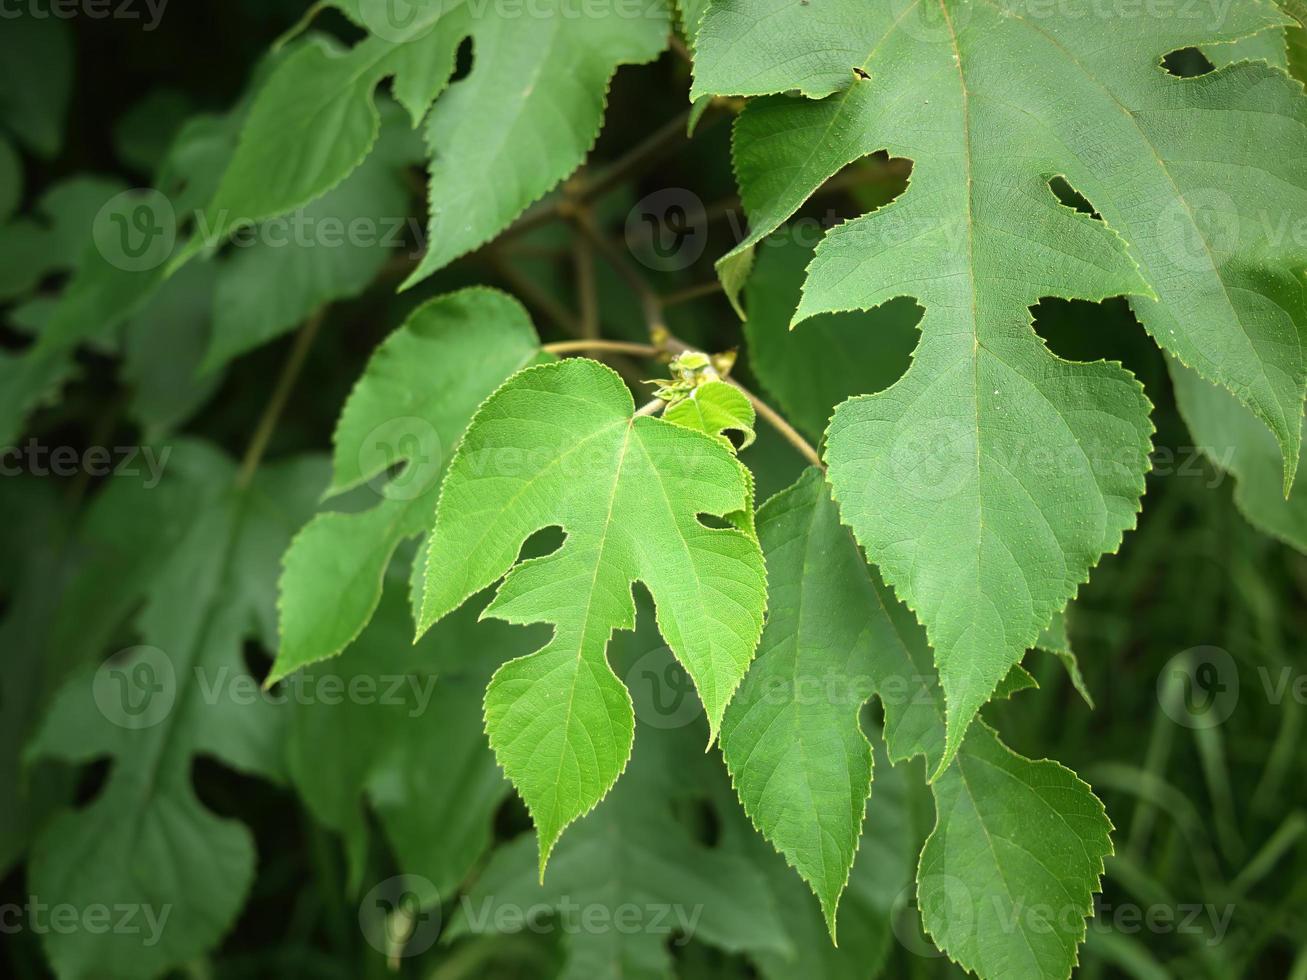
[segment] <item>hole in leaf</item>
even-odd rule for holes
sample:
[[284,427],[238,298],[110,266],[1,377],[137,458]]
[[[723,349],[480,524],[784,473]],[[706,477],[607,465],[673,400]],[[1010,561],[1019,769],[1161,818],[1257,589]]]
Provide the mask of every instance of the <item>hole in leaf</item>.
[[474,60],[472,36],[467,36],[460,43],[454,61],[454,70],[450,80],[450,84],[460,81],[471,72]]
[[553,553],[561,548],[566,537],[565,533],[561,527],[554,525],[538,530],[529,535],[523,544],[518,557],[518,561],[544,557]]
[[705,527],[712,529],[726,530],[736,528],[737,525],[726,519],[717,515],[701,513],[696,515],[697,520]]
[[74,796],[74,805],[80,808],[90,803],[98,797],[108,777],[112,764],[112,760],[108,758],[101,758],[91,762],[84,767],[78,776]]
[[1177,77],[1186,78],[1202,76],[1215,70],[1215,66],[1202,51],[1195,47],[1186,47],[1167,54],[1162,60],[1162,66],[1170,74]]
[[246,670],[258,685],[262,686],[271,668],[272,660],[259,644],[247,641],[243,646],[242,657]]
[[534,830],[530,815],[520,797],[515,793],[510,793],[496,810],[492,822],[495,839],[499,841],[507,841]]
[[[822,209],[821,220],[826,229],[841,221],[872,213],[890,204],[907,189],[913,167],[912,159],[891,156],[882,150],[851,163],[833,176],[815,196]],[[842,209],[837,206],[841,198],[847,200],[852,206]],[[810,215],[812,204],[803,212]]]
[[718,846],[721,836],[721,822],[716,810],[707,799],[698,797],[673,800],[672,807],[679,822],[683,824],[694,839],[703,846],[710,848]]
[[1057,175],[1048,180],[1048,186],[1053,194],[1061,204],[1095,219],[1101,221],[1102,217],[1094,208],[1090,202],[1061,175]]
[[[258,818],[254,815],[268,812],[266,808],[271,800],[273,809],[290,806],[286,789],[271,787],[261,776],[239,772],[225,762],[207,755],[197,755],[191,762],[191,779],[197,796],[203,805],[221,817],[247,821]],[[223,690],[227,697],[240,696],[243,700],[245,691],[233,696],[233,691]]]
[[1150,340],[1135,317],[1126,298],[1116,297],[1099,303],[1058,298],[1046,298],[1031,308],[1035,330],[1054,354],[1069,361],[1088,362],[1103,359],[1120,362],[1140,379],[1155,402],[1162,398],[1169,386],[1159,350]]

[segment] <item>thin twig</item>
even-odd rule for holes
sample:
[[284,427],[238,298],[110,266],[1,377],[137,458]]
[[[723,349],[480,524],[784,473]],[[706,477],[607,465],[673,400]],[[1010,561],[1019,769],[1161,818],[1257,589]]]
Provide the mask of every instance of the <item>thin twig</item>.
[[588,352],[606,352],[631,354],[637,356],[652,358],[661,356],[664,352],[661,348],[648,344],[595,338],[570,341],[566,341],[544,344],[542,350],[558,355]]
[[565,333],[575,337],[582,336],[582,325],[576,316],[561,303],[514,267],[511,262],[507,261],[493,248],[487,255],[497,274],[506,281],[514,293],[518,295],[529,305],[541,312]]
[[299,20],[273,41],[271,48],[272,52],[277,52],[307,30],[327,5],[320,0],[311,5],[304,13]]
[[650,416],[655,415],[662,410],[666,403],[662,400],[656,398],[641,407],[634,413],[635,417]]
[[575,236],[573,240],[573,260],[575,276],[575,286],[580,307],[580,333],[583,338],[594,339],[600,337],[599,308],[595,275],[593,245],[583,236]]
[[590,202],[654,165],[679,144],[688,141],[687,128],[691,110],[686,109],[669,120],[615,162],[581,185],[574,196],[579,202]]
[[670,34],[669,43],[670,49],[688,65],[693,66],[693,59],[690,51],[684,40],[674,31]]
[[765,420],[811,464],[824,470],[824,465],[818,453],[781,415],[749,390],[733,379],[728,379],[728,383],[740,390],[748,399],[759,416]]
[[[589,209],[577,209],[573,219],[577,227],[595,246],[639,298],[644,312],[652,343],[655,347],[672,354],[679,354],[693,349],[669,331],[663,319],[662,310],[665,302],[648,283],[622,252],[610,243],[596,225]],[[770,424],[812,464],[821,468],[822,462],[817,452],[781,415],[738,382],[726,379],[748,398],[758,414]]]
[[570,217],[576,206],[595,200],[657,162],[679,142],[687,139],[686,130],[690,109],[680,113],[612,164],[590,179],[577,182],[568,194],[540,202],[528,210],[500,236],[500,241],[519,236],[555,220]]
[[577,228],[594,246],[639,300],[651,340],[655,345],[666,349],[666,339],[670,336],[663,319],[661,298],[632,264],[623,251],[610,242],[598,227],[590,210],[583,207],[575,210],[571,217]]
[[240,489],[247,488],[259,465],[312,345],[325,318],[327,307],[322,307],[308,318],[300,329],[246,450],[236,480],[236,486]]
[[718,278],[710,281],[690,286],[664,295],[662,301],[664,308],[670,307],[722,292],[724,288]]

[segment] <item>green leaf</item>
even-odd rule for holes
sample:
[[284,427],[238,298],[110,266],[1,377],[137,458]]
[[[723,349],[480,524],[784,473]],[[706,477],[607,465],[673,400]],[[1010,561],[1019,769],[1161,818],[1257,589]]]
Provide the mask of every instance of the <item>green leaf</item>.
[[837,948],[831,941],[828,928],[807,890],[778,856],[766,853],[763,846],[755,844],[749,856],[764,868],[792,941],[793,953],[788,956],[765,951],[752,953],[765,980],[790,980],[794,977],[816,977],[825,980],[864,980],[881,975],[895,943],[892,918],[901,911],[896,906],[912,882],[913,868],[921,839],[912,831],[906,767],[891,768],[885,760],[883,747],[877,748],[877,790],[868,804],[864,831],[841,906],[842,942]]
[[194,113],[192,100],[183,91],[168,87],[153,88],[130,106],[114,125],[113,136],[116,155],[127,165],[144,174],[152,174],[163,164],[175,140]]
[[1104,869],[1103,859],[1112,853],[1111,826],[1101,803],[1074,773],[1052,761],[1030,761],[1009,750],[986,724],[973,725],[954,764],[934,785],[938,821],[922,852],[918,872],[918,899],[926,929],[950,958],[983,978],[1067,978],[1078,961],[1076,949],[1085,936],[1085,920]]
[[783,229],[761,247],[754,276],[749,277],[745,295],[748,315],[744,325],[750,368],[784,411],[788,420],[812,439],[821,439],[835,406],[851,396],[886,388],[905,372],[918,339],[919,308],[908,299],[898,299],[870,311],[823,315],[806,320],[801,329],[790,330],[790,322],[799,301],[806,268],[814,251]]
[[22,198],[23,190],[23,180],[22,163],[10,142],[0,135],[0,223],[7,222],[17,208]]
[[1300,81],[1307,79],[1307,4],[1300,0],[1279,0],[1279,7],[1293,21],[1285,29],[1288,71]]
[[[1307,108],[1300,85],[1276,67],[1254,61],[1235,64],[1200,78],[1177,80],[1159,68],[1159,60],[1176,49],[1234,42],[1290,22],[1270,4],[1238,3],[1220,20],[1098,9],[1083,0],[1044,16],[966,0],[910,5],[900,11],[845,2],[818,15],[783,0],[720,0],[709,8],[701,28],[696,73],[710,78],[714,94],[763,95],[808,85],[816,67],[831,77],[858,66],[838,93],[820,101],[768,98],[750,107],[736,128],[735,161],[752,233],[722,266],[727,285],[737,289],[753,247],[841,167],[879,149],[914,159],[912,187],[892,206],[834,229],[818,249],[798,316],[877,305],[898,286],[931,307],[930,299],[974,294],[977,321],[1030,294],[1095,298],[1106,288],[1131,295],[1140,320],[1163,348],[1234,393],[1274,432],[1283,452],[1286,489],[1296,470],[1307,368],[1300,341],[1307,315],[1297,274],[1307,246],[1275,227],[1307,205],[1305,179],[1284,165],[1307,150]],[[1109,256],[1112,242],[1071,230],[1046,193],[1048,180],[1064,177],[1129,244],[1141,276],[1131,281]],[[1005,271],[1020,254],[1019,274],[1007,276],[1014,292],[991,311],[992,298],[968,286],[971,274],[982,277],[1000,247]],[[918,286],[906,274],[944,254],[948,279]],[[751,50],[762,71],[740,65],[742,50]],[[1104,266],[1097,283],[1085,283],[1086,266]],[[1027,70],[1015,77],[1005,70],[1018,57]],[[1029,155],[1012,159],[1012,145],[1030,147]]]
[[1234,501],[1240,511],[1255,527],[1307,553],[1307,479],[1300,472],[1287,498],[1283,492],[1280,453],[1274,439],[1254,415],[1225,390],[1214,385],[1173,359],[1168,360],[1177,405],[1196,444],[1218,470],[1235,476]]
[[[1178,247],[1194,226],[1188,208],[1205,179],[1191,147],[1216,144],[1218,153],[1245,159],[1244,125],[1259,126],[1265,99],[1283,116],[1284,140],[1297,139],[1299,105],[1290,80],[1264,65],[1244,64],[1193,83],[1168,77],[1154,64],[1164,53],[1192,41],[1193,21],[1171,18],[1132,19],[1129,26],[1075,4],[1039,20],[992,4],[948,1],[931,20],[916,5],[902,11],[848,4],[814,18],[803,5],[719,3],[709,8],[700,37],[700,59],[711,64],[710,23],[744,9],[769,37],[758,63],[787,66],[809,57],[848,69],[847,38],[867,46],[855,63],[865,74],[825,100],[766,98],[752,104],[737,124],[734,161],[753,229],[726,271],[841,167],[878,150],[913,159],[912,183],[893,204],[831,230],[816,251],[795,318],[878,306],[906,293],[923,305],[922,338],[907,373],[886,391],[842,404],[829,429],[826,453],[836,498],[867,553],[927,627],[949,704],[948,760],[995,686],[1135,522],[1152,432],[1143,390],[1120,365],[1070,363],[1051,355],[1031,328],[1029,308],[1048,295],[1095,300],[1126,293],[1164,346],[1185,351],[1258,404],[1271,425],[1302,398],[1304,376],[1292,321],[1268,309],[1275,300],[1293,310],[1285,276],[1257,274],[1258,285],[1234,279],[1236,262],[1220,267]],[[1060,174],[1088,198],[1107,223],[1060,204],[1048,183]],[[1236,37],[1278,22],[1261,9],[1235,11],[1221,36]],[[1252,214],[1280,179],[1258,171],[1239,190]],[[751,94],[781,89],[771,70],[757,79],[740,74],[722,93]],[[1296,436],[1282,440],[1290,470],[1296,458]],[[1258,117],[1241,113],[1256,86]],[[848,28],[854,21],[871,26],[870,35]],[[785,89],[803,81],[794,68]]]
[[378,149],[347,179],[317,200],[285,217],[262,225],[220,265],[211,340],[204,367],[208,370],[290,331],[322,305],[360,295],[391,258],[403,259],[408,238],[408,193],[403,169],[413,160],[397,107],[389,103],[390,113]]
[[[430,527],[447,462],[478,406],[513,373],[540,356],[539,343],[526,311],[510,296],[488,289],[469,289],[424,303],[377,349],[343,409],[334,436],[333,473],[328,495],[334,496],[369,482],[383,498],[368,511],[320,513],[296,536],[284,558],[280,584],[281,640],[270,680],[279,680],[305,665],[337,655],[366,627],[380,597],[383,577],[398,544]],[[385,471],[402,464],[404,468],[387,481]]]
[[739,389],[728,383],[720,381],[709,381],[694,388],[689,396],[668,406],[662,415],[666,420],[710,435],[725,438],[725,432],[732,431],[743,437],[739,450],[749,448],[756,436],[754,430],[755,412],[747,397]]
[[[697,515],[724,516],[749,510],[751,486],[746,471],[723,442],[660,419],[634,416],[634,402],[617,374],[594,361],[573,360],[519,372],[480,408],[455,457],[443,487],[429,550],[420,630],[426,629],[473,594],[508,574],[486,613],[516,623],[549,622],[557,627],[551,643],[533,655],[510,662],[497,672],[486,693],[486,725],[496,756],[531,811],[539,835],[541,872],[563,828],[593,807],[615,783],[630,754],[634,720],[630,696],[607,662],[605,652],[612,630],[633,628],[635,611],[630,587],[640,580],[654,597],[660,632],[694,681],[715,737],[725,707],[748,667],[762,626],[767,584],[759,545],[747,530],[707,528]],[[560,526],[567,537],[559,551],[513,566],[526,537],[549,526]]]
[[758,512],[758,535],[767,561],[770,611],[755,665],[725,714],[721,732],[722,751],[745,810],[761,832],[811,886],[820,901],[831,937],[835,936],[836,909],[853,864],[872,781],[872,749],[857,723],[863,704],[872,694],[872,677],[881,648],[902,642],[859,552],[841,523],[819,470],[808,469],[795,485],[769,500]]
[[[758,526],[768,565],[771,610],[754,665],[727,711],[722,728],[722,750],[744,809],[762,833],[811,886],[820,901],[828,931],[835,936],[836,910],[862,840],[876,839],[877,827],[862,828],[864,811],[875,814],[877,794],[872,792],[872,749],[859,723],[863,705],[874,693],[882,702],[889,758],[897,763],[920,753],[935,767],[945,751],[944,701],[933,672],[923,631],[866,564],[847,529],[842,526],[819,470],[809,469],[793,487],[770,499],[759,511]],[[950,827],[942,801],[955,774],[975,761],[968,754],[982,735],[966,740],[962,752],[935,784],[940,827]],[[1065,914],[1059,941],[1077,945],[1088,899]],[[998,686],[999,698],[1036,685],[1027,671],[1016,665]],[[1039,883],[1013,880],[1011,897],[1019,908],[1043,898]],[[985,879],[966,867],[952,873],[972,895],[989,894]],[[978,805],[1000,810],[1009,803],[982,793]],[[1092,890],[1098,878],[1092,876],[1083,887]],[[1038,849],[1038,839],[1022,843]],[[1102,806],[1087,796],[1100,815]]]
[[206,346],[210,341],[214,307],[216,270],[212,264],[197,263],[184,268],[163,283],[139,312],[129,318],[124,326],[122,342],[122,378],[132,387],[131,414],[152,440],[180,426],[214,394],[223,378],[219,372],[197,377]]
[[23,16],[12,10],[6,12],[4,32],[0,32],[0,123],[37,154],[47,158],[55,156],[62,149],[64,122],[73,81],[73,42],[70,24],[47,10],[41,16],[33,6],[33,16]]
[[1095,703],[1079,666],[1078,659],[1070,643],[1067,619],[1069,608],[1058,615],[1040,637],[1036,644],[1037,648],[1053,655],[1061,662],[1074,688],[1089,708],[1094,709]]
[[[380,0],[337,0],[336,5],[371,34],[348,51],[318,40],[304,45],[273,74],[255,103],[236,154],[208,211],[210,224],[222,235],[242,219],[257,221],[296,210],[331,189],[357,168],[374,146],[380,121],[373,103],[375,89],[387,77],[416,127],[426,116],[426,138],[431,150],[429,250],[409,280],[410,285],[493,237],[580,164],[599,133],[608,82],[619,64],[648,62],[664,48],[671,21],[662,0],[641,7],[637,17],[607,6],[578,12],[561,0],[551,0],[527,10],[421,0],[397,5]],[[450,86],[457,48],[469,36],[473,40],[474,64],[468,76]]]
[[55,183],[42,195],[32,212],[9,222],[0,229],[0,299],[12,299],[31,292],[46,276],[75,269],[91,238],[91,226],[96,214],[112,197],[125,189],[122,183],[114,179],[82,176]]
[[[949,957],[983,978],[1069,977],[1103,869],[1102,858],[1112,851],[1109,835],[1112,828],[1101,803],[1076,775],[1053,761],[1030,761],[1009,750],[983,721],[972,726],[956,757],[933,783],[937,822],[917,866],[918,901],[927,930]],[[872,684],[885,710],[884,734],[890,760],[896,764],[920,754],[932,770],[944,751],[945,700],[934,673],[922,632],[899,605],[886,603],[903,642],[882,644],[872,664]],[[1011,693],[1027,685],[1028,675],[1018,666],[1000,686]]]
[[[6,651],[4,682],[0,687],[0,791],[7,803],[0,811],[0,873],[7,876],[49,814],[70,797],[74,787],[67,773],[50,773],[37,768],[23,771],[22,749],[64,667],[63,658],[47,647],[72,577],[76,574],[76,564],[66,552],[71,510],[51,481],[33,477],[12,477],[0,482],[0,508],[11,522],[0,559],[5,568],[5,580],[0,586],[6,609],[0,624],[0,647]],[[74,614],[92,613],[86,625],[95,630],[94,607],[73,610]]]
[[213,505],[223,489],[215,483],[211,452],[187,442],[174,446],[146,446],[130,454],[115,452],[108,463],[114,474],[81,515],[37,505],[41,499],[64,499],[57,484],[38,477],[2,480],[4,513],[14,515],[16,523],[5,541],[16,550],[0,558],[16,574],[0,634],[0,648],[16,653],[7,663],[5,683],[0,691],[0,785],[12,794],[0,824],[0,868],[25,847],[30,836],[42,827],[49,805],[68,801],[67,787],[51,794],[52,782],[39,768],[19,769],[25,742],[43,717],[51,699],[73,672],[95,661],[113,642],[190,528],[196,512]]
[[526,835],[499,849],[473,888],[461,901],[449,933],[512,933],[539,927],[537,918],[550,912],[565,941],[566,959],[559,976],[568,980],[654,980],[674,975],[668,944],[683,945],[691,939],[732,952],[748,951],[782,958],[793,955],[782,919],[772,901],[767,879],[745,855],[707,846],[695,839],[674,806],[695,790],[681,777],[704,758],[683,731],[643,728],[628,774],[607,800],[584,818],[558,847],[548,884],[537,881],[532,841]]
[[[401,576],[392,576],[372,623],[335,664],[309,669],[287,680],[277,694],[293,703],[287,738],[289,777],[315,817],[344,834],[357,887],[368,848],[364,800],[376,814],[404,873],[426,877],[440,894],[449,897],[489,847],[494,814],[509,790],[482,735],[480,696],[493,670],[506,659],[531,649],[532,633],[497,623],[478,623],[474,604],[450,617],[415,645]],[[332,690],[359,692],[344,699],[327,696]]]
[[29,888],[45,900],[79,907],[136,905],[142,912],[139,931],[52,930],[41,937],[56,972],[65,977],[148,978],[192,960],[215,946],[239,913],[254,873],[253,837],[239,822],[214,815],[196,796],[190,772],[196,755],[210,755],[243,772],[280,779],[280,720],[273,704],[247,697],[258,691],[243,662],[242,645],[251,633],[267,644],[273,628],[272,594],[276,560],[296,523],[311,510],[324,465],[314,458],[263,469],[245,492],[232,489],[233,465],[209,449],[200,486],[225,488],[216,500],[194,499],[184,539],[154,570],[137,623],[143,643],[93,670],[77,674],[62,687],[28,751],[28,758],[85,762],[108,756],[112,763],[102,791],[85,808],[62,811],[45,826],[35,843],[29,866]]

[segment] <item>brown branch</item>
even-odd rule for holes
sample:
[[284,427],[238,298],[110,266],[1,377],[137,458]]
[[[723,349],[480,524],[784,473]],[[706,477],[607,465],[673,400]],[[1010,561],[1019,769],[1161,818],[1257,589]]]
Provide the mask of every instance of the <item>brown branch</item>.
[[612,243],[598,227],[590,210],[583,207],[575,210],[571,217],[576,227],[593,245],[599,253],[638,298],[652,343],[658,347],[680,353],[667,346],[667,340],[670,336],[663,318],[662,300],[630,261],[623,251]]
[[[647,282],[626,256],[602,234],[589,210],[582,207],[572,216],[576,226],[595,246],[640,300],[653,346],[670,354],[679,354],[693,349],[670,332],[665,323],[662,313],[665,302]],[[728,382],[740,390],[749,400],[758,414],[771,425],[811,464],[819,467],[823,465],[817,452],[781,415],[742,385],[728,378]]]
[[669,46],[671,50],[689,66],[693,66],[693,60],[692,55],[685,41],[674,31],[670,34],[669,41]]
[[594,339],[600,337],[600,322],[593,249],[592,244],[582,236],[576,236],[573,241],[573,261],[575,277],[575,286],[580,306],[580,333],[583,338]]
[[574,194],[576,200],[583,203],[592,201],[654,165],[679,144],[688,141],[687,128],[691,110],[686,109],[669,120],[616,161],[593,178],[583,183]]
[[733,379],[728,379],[728,383],[740,390],[748,399],[759,416],[765,420],[811,464],[824,470],[824,465],[818,453],[781,415],[749,390]]
[[488,257],[496,273],[508,283],[513,292],[522,298],[525,303],[542,313],[565,333],[575,337],[583,336],[582,325],[576,316],[561,303],[518,270],[495,250],[491,249],[488,253]]
[[309,351],[325,318],[327,307],[322,307],[308,318],[298,333],[281,371],[272,394],[257,425],[242,460],[236,479],[236,485],[240,490],[248,487],[266,451],[269,442],[300,373]]
[[665,352],[658,347],[648,344],[594,338],[543,344],[542,350],[558,355],[565,355],[571,353],[596,352],[624,353],[642,357],[653,358],[662,356]]
[[664,308],[682,304],[693,300],[723,292],[724,288],[718,278],[710,281],[690,286],[664,295],[662,301]]
[[500,235],[500,241],[524,234],[555,220],[570,217],[576,205],[592,202],[657,162],[678,143],[688,139],[687,128],[690,110],[685,110],[664,124],[612,164],[591,178],[577,181],[567,194],[536,204]]

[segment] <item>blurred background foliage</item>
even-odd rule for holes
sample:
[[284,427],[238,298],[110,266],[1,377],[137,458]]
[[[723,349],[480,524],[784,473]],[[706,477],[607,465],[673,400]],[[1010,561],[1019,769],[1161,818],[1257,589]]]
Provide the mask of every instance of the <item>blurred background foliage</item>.
[[[1054,658],[1026,659],[1041,685],[985,712],[1017,752],[1062,761],[1094,785],[1117,829],[1099,911],[1080,956],[1085,977],[1307,977],[1307,752],[1292,680],[1307,671],[1307,558],[1251,528],[1232,503],[1233,481],[1193,449],[1161,356],[1123,303],[1043,302],[1034,312],[1038,331],[1062,357],[1120,359],[1143,380],[1156,409],[1158,460],[1138,528],[1097,570],[1071,609],[1069,633],[1095,707],[1087,708]],[[681,727],[639,726],[633,768],[614,795],[557,857],[550,888],[614,905],[668,886],[639,876],[678,859],[735,870],[750,883],[745,895],[705,891],[706,925],[692,936],[614,949],[555,930],[474,935],[459,896],[554,901],[533,883],[534,845],[522,804],[498,782],[477,805],[489,812],[470,870],[461,867],[428,910],[444,931],[419,955],[388,959],[359,927],[360,904],[370,885],[413,865],[440,866],[442,841],[423,841],[426,812],[362,805],[328,751],[335,719],[300,711],[285,742],[291,778],[272,782],[243,775],[201,756],[193,770],[204,804],[252,828],[259,861],[245,909],[217,951],[180,971],[191,977],[471,977],[588,976],[621,966],[685,977],[937,977],[955,972],[921,934],[908,882],[933,816],[923,778],[879,764],[860,859],[841,920],[842,947],[830,949],[812,895],[742,818],[716,751],[705,756],[702,718]],[[304,14],[298,0],[240,0],[204,5],[173,0],[154,31],[116,18],[0,22],[0,35],[30,28],[42,35],[20,72],[11,54],[0,101],[4,156],[17,161],[12,213],[45,228],[52,261],[0,294],[3,345],[11,370],[38,336],[42,313],[59,300],[98,205],[118,188],[149,185],[186,120],[236,106],[269,46]],[[5,532],[0,538],[0,794],[0,905],[28,900],[24,858],[32,836],[60,803],[94,798],[108,765],[27,764],[22,751],[63,677],[135,641],[132,590],[107,587],[164,560],[195,506],[84,474],[64,478],[27,474],[0,479]],[[200,286],[200,301],[160,300],[84,344],[21,434],[47,447],[166,445],[200,439],[236,459],[245,451],[294,340],[266,336],[197,381],[194,363],[215,318]],[[907,161],[869,159],[834,180],[761,255],[738,371],[817,441],[834,399],[892,383],[915,345],[917,307],[902,300],[869,314],[827,317],[792,336],[784,332],[816,230],[890,200],[910,178]],[[327,451],[336,414],[373,348],[423,299],[477,282],[502,286],[527,303],[545,339],[565,339],[585,327],[572,238],[560,224],[546,224],[478,251],[401,295],[393,287],[414,256],[398,249],[365,289],[334,303],[267,449],[268,460]],[[730,248],[743,226],[729,166],[729,110],[711,109],[692,139],[672,138],[597,204],[600,223],[618,247],[631,206],[646,196],[684,188],[704,204],[705,247],[698,261],[673,271],[641,270],[668,301],[667,321],[677,336],[711,351],[742,346],[739,322],[713,283],[712,260]],[[619,72],[591,170],[621,159],[659,127],[682,128],[689,69],[671,51],[654,63]],[[465,670],[466,731],[480,738],[477,650],[486,638],[468,623],[466,642],[422,657],[386,611],[341,664],[366,654],[418,675]],[[1172,659],[1201,646],[1227,650],[1238,670],[1238,702],[1223,725],[1195,729],[1176,723],[1162,704],[1187,696]],[[638,298],[607,262],[593,263],[596,312],[604,336],[645,338]],[[765,426],[743,458],[757,473],[760,500],[791,483],[803,462]],[[613,661],[635,689],[661,645],[645,613],[639,631],[617,637]],[[25,929],[2,936],[6,976],[49,976],[40,936]],[[385,737],[410,746],[402,764],[418,768],[443,751],[401,718]],[[244,656],[256,677],[265,674],[275,633],[255,629]],[[35,246],[3,230],[0,251],[13,276]],[[820,382],[792,390],[767,359],[805,365]],[[424,221],[423,172],[406,167],[408,215]],[[341,18],[325,13],[313,27],[349,39],[357,33]],[[383,723],[362,713],[350,731],[375,734]],[[1152,928],[1141,920],[1153,909],[1172,910]],[[403,861],[414,841],[433,852]],[[363,826],[327,825],[324,812]],[[655,364],[626,368],[653,378]]]

